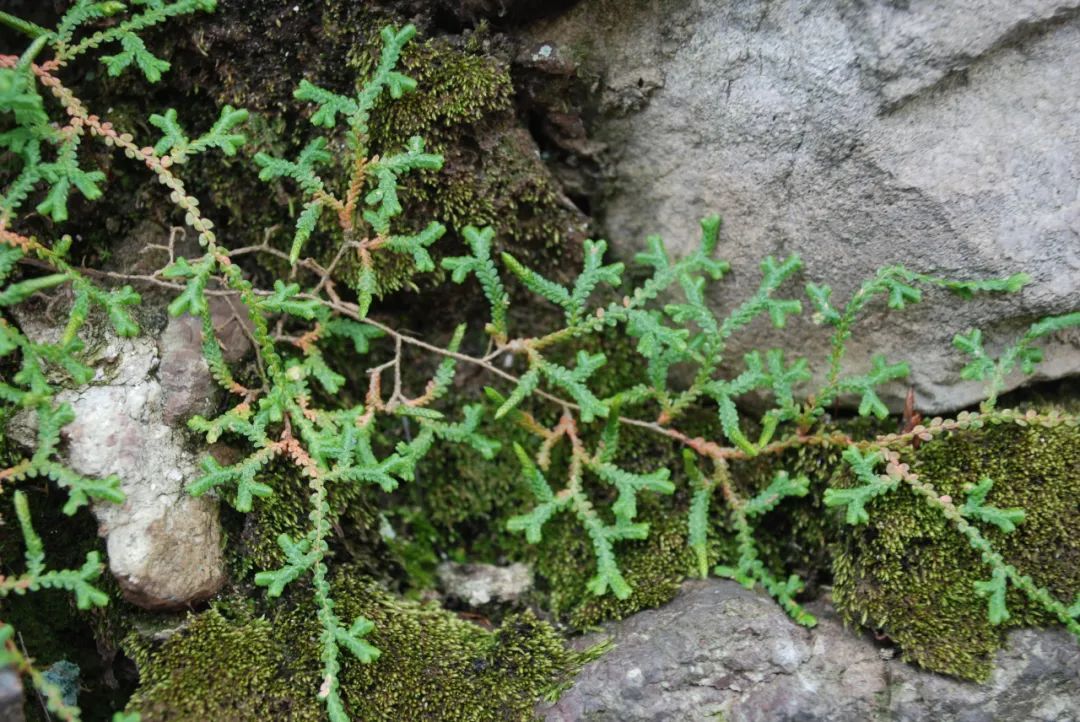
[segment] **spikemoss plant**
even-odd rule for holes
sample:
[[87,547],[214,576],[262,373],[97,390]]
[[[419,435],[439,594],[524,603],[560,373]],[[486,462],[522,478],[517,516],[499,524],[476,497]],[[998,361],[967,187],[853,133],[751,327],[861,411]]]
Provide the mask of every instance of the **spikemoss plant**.
[[[604,241],[584,242],[582,271],[566,284],[510,253],[497,253],[493,228],[464,227],[465,253],[440,260],[452,282],[478,288],[491,310],[484,325],[462,323],[444,345],[416,338],[372,317],[380,258],[406,258],[419,272],[437,269],[429,249],[445,231],[439,220],[404,219],[399,188],[408,173],[438,170],[444,161],[417,136],[377,157],[371,149],[371,114],[385,95],[393,102],[417,85],[396,67],[414,28],[384,28],[381,58],[355,94],[341,95],[301,80],[295,98],[311,104],[311,122],[322,131],[292,157],[261,153],[253,158],[262,180],[295,184],[304,200],[287,254],[266,245],[229,250],[181,177],[191,157],[211,151],[234,155],[244,146],[245,111],[226,106],[207,132],[190,138],[178,113],[167,109],[148,118],[158,133],[145,146],[94,114],[57,77],[65,61],[88,49],[117,41],[122,50],[104,59],[110,72],[135,64],[153,82],[165,68],[132,33],[181,12],[213,9],[209,0],[143,0],[142,11],[76,42],[76,27],[123,11],[121,3],[79,0],[54,33],[3,15],[0,19],[34,38],[23,57],[0,56],[0,109],[11,114],[15,127],[0,138],[24,163],[0,202],[0,238],[7,275],[20,263],[21,278],[2,287],[0,306],[64,283],[74,290],[73,320],[60,347],[32,343],[5,323],[3,353],[18,353],[22,370],[4,390],[4,400],[36,410],[42,435],[32,456],[5,475],[47,474],[68,487],[73,508],[94,495],[115,500],[115,480],[84,480],[54,460],[64,407],[55,405],[43,364],[61,365],[77,382],[87,380],[75,359],[77,332],[92,306],[101,306],[120,334],[137,331],[125,309],[139,300],[128,287],[106,291],[89,284],[65,258],[70,240],[46,244],[19,230],[24,202],[38,189],[37,213],[64,221],[72,188],[91,200],[100,195],[101,172],[80,166],[79,142],[96,137],[147,169],[164,189],[203,249],[196,258],[175,257],[155,275],[117,277],[176,290],[169,311],[202,318],[204,356],[215,378],[233,398],[233,406],[214,418],[196,417],[189,425],[212,443],[225,438],[242,449],[243,459],[226,465],[207,455],[191,494],[218,493],[244,514],[285,487],[271,464],[290,464],[306,483],[306,524],[284,517],[276,568],[258,570],[252,579],[271,599],[286,596],[297,603],[297,617],[279,611],[269,628],[247,620],[255,654],[286,628],[309,647],[302,676],[332,722],[380,715],[398,703],[379,696],[377,672],[411,667],[407,710],[425,708],[417,657],[380,668],[380,661],[409,649],[390,634],[397,619],[378,604],[379,591],[333,584],[335,507],[359,487],[388,491],[422,478],[422,462],[435,445],[466,444],[482,459],[509,455],[532,502],[505,525],[530,544],[541,543],[556,523],[576,531],[592,558],[587,593],[630,600],[634,583],[654,584],[658,575],[630,577],[620,563],[619,549],[651,539],[667,550],[676,539],[699,574],[715,573],[767,591],[802,625],[817,621],[799,603],[803,580],[778,569],[759,541],[769,514],[812,493],[809,476],[773,463],[763,485],[740,486],[731,471],[739,461],[775,459],[800,448],[827,448],[842,459],[849,477],[821,495],[851,526],[867,525],[891,498],[906,493],[977,557],[967,589],[982,599],[989,625],[1004,624],[1022,603],[1080,635],[1080,605],[1063,595],[1073,590],[1022,566],[1033,560],[1010,556],[1008,537],[1029,524],[1029,510],[998,500],[1007,480],[981,476],[954,493],[942,493],[948,480],[921,473],[906,456],[917,446],[996,424],[1053,429],[1076,424],[1074,416],[1000,411],[994,407],[1005,373],[1035,368],[1040,338],[1080,323],[1080,313],[1041,319],[997,359],[987,356],[977,330],[957,335],[956,345],[974,358],[962,375],[989,381],[982,412],[908,425],[898,434],[857,436],[826,424],[825,409],[840,397],[855,397],[860,415],[882,419],[889,413],[876,388],[907,376],[907,364],[875,356],[862,372],[844,374],[842,361],[859,314],[882,303],[897,311],[921,301],[925,288],[944,289],[958,297],[1018,291],[1028,278],[952,281],[890,265],[865,282],[841,305],[824,285],[804,288],[816,321],[832,329],[822,386],[807,390],[812,362],[780,349],[757,349],[738,361],[728,358],[728,341],[761,317],[779,328],[804,308],[790,287],[802,264],[798,256],[762,260],[760,286],[746,301],[720,314],[706,300],[708,286],[725,276],[730,266],[715,257],[721,220],[705,218],[699,245],[683,258],[672,258],[658,235],[635,258],[638,281],[627,282],[625,263],[608,261]],[[533,683],[504,699],[486,669],[515,672],[524,660],[517,647],[496,654],[477,630],[457,625],[447,644],[466,647],[489,695],[474,716],[517,714]],[[246,309],[256,353],[246,376],[226,363],[208,312],[210,295],[232,293]],[[443,402],[461,364],[487,374],[493,422],[514,424],[523,434],[505,447],[481,431],[481,404],[452,408]],[[633,338],[639,373],[599,384],[608,357],[593,341],[604,333]],[[31,533],[26,533],[30,579],[65,584],[90,603],[90,568],[48,576]],[[676,463],[639,463],[626,444],[629,429],[654,435],[679,451]],[[510,300],[527,294],[554,310],[557,321],[539,332],[520,333]],[[358,360],[375,349],[386,361],[335,369],[324,350],[331,337],[350,343]],[[685,518],[651,524],[642,516],[649,500],[677,494],[685,497]],[[155,709],[152,691],[168,692],[172,672],[153,673],[151,654],[133,647],[146,669],[146,688],[132,705]],[[244,255],[275,255],[290,271],[264,286],[246,270]],[[305,255],[326,218],[343,239],[326,264]],[[439,360],[424,389],[406,383],[407,350]],[[358,268],[354,296],[335,286],[334,271],[348,256]],[[748,419],[737,403],[751,392],[772,402],[757,419]],[[41,96],[46,89],[64,111],[66,123],[53,124]],[[716,419],[709,436],[695,435],[691,417],[705,412]],[[345,152],[331,153],[333,134],[345,134]],[[725,555],[718,531],[730,533],[734,548]],[[210,636],[230,633],[209,616]],[[183,703],[199,711],[208,703],[195,698]],[[325,172],[337,160],[345,177]],[[55,58],[35,61],[47,45]]]
[[[61,429],[73,420],[72,407],[55,399],[62,383],[86,384],[94,372],[80,360],[82,345],[78,335],[93,309],[102,309],[118,336],[132,336],[139,332],[129,310],[141,300],[129,285],[107,291],[88,280],[67,258],[73,241],[66,234],[49,243],[14,230],[31,198],[39,199],[33,210],[59,224],[67,220],[75,191],[88,201],[100,198],[105,174],[82,164],[80,143],[103,127],[59,81],[54,73],[88,51],[106,47],[119,51],[100,58],[112,76],[134,65],[153,83],[170,65],[151,54],[137,33],[174,17],[214,9],[214,0],[136,0],[134,13],[119,1],[76,0],[52,31],[0,11],[0,22],[32,39],[22,56],[0,55],[0,110],[6,129],[0,136],[0,148],[14,156],[17,168],[0,195],[0,313],[36,294],[66,286],[71,295],[70,317],[57,342],[32,341],[11,321],[0,314],[0,355],[19,369],[0,383],[0,400],[10,408],[27,410],[34,416],[38,438],[32,453],[0,471],[0,481],[11,483],[30,477],[47,477],[68,491],[63,513],[70,515],[93,499],[115,503],[123,502],[119,478],[88,479],[62,464],[58,457]],[[42,542],[34,531],[25,495],[16,490],[13,505],[26,546],[24,573],[0,578],[0,598],[48,587],[72,591],[79,609],[106,604],[107,596],[93,584],[103,569],[97,552],[90,552],[79,569],[47,570]],[[78,720],[81,714],[41,672],[15,642],[15,629],[0,621],[0,665],[11,665],[28,677],[43,696],[50,712],[65,720]],[[52,114],[47,97],[51,95],[68,112],[59,120]],[[48,270],[19,278],[19,265]],[[130,722],[139,716],[118,713],[114,719]],[[45,50],[53,56],[46,62],[37,61]],[[112,21],[107,27],[96,23],[105,19]]]

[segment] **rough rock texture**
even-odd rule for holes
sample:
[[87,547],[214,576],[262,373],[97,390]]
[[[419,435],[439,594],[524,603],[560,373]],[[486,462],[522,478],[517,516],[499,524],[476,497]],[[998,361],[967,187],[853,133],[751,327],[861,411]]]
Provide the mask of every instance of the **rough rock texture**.
[[581,639],[582,647],[610,637],[615,649],[586,666],[571,689],[556,703],[540,710],[542,717],[552,722],[609,721],[723,720],[730,722],[929,720],[943,722],[1075,721],[1080,713],[1080,645],[1063,629],[1012,631],[1006,649],[1000,653],[991,679],[984,686],[927,673],[891,657],[893,652],[844,628],[825,605],[811,606],[821,623],[811,631],[795,625],[769,597],[748,591],[731,581],[710,580],[687,582],[679,596],[665,607],[640,613],[608,627],[606,632]]
[[472,607],[480,607],[490,603],[513,603],[533,587],[533,572],[526,564],[516,563],[505,566],[498,566],[490,564],[465,564],[446,562],[439,565],[437,572],[440,585],[446,596],[460,601]]
[[[207,367],[198,355],[199,335],[190,333],[185,319],[171,320],[159,342],[148,335],[123,340],[103,330],[90,359],[98,372],[94,382],[81,389],[61,392],[58,401],[71,403],[76,419],[61,431],[66,443],[66,463],[85,476],[119,476],[126,499],[122,505],[94,503],[100,534],[106,538],[109,567],[129,601],[150,609],[180,608],[204,600],[218,591],[225,580],[222,536],[216,499],[190,497],[183,488],[199,473],[195,454],[184,445],[183,422],[192,414],[206,410],[214,386]],[[26,315],[18,319],[25,333],[32,338],[46,339],[58,330],[42,319]],[[13,421],[12,438],[21,443],[32,444],[33,430],[26,427],[31,418]]]
[[[756,265],[763,256],[799,253],[805,261],[805,281],[830,283],[841,300],[882,264],[901,263],[920,271],[971,279],[1029,272],[1035,283],[1016,297],[982,299],[959,305],[943,292],[929,294],[923,305],[896,315],[871,311],[857,329],[848,367],[866,369],[871,352],[913,361],[912,377],[920,406],[935,413],[978,400],[980,385],[957,380],[962,363],[950,343],[953,333],[976,325],[1002,343],[1039,316],[1080,309],[1080,124],[1080,2],[1063,0],[972,0],[949,4],[871,0],[709,2],[705,0],[586,0],[559,18],[532,25],[529,37],[578,62],[581,75],[595,82],[600,105],[592,137],[605,145],[613,182],[600,210],[608,237],[627,256],[651,233],[661,233],[676,253],[697,241],[699,217],[719,211],[726,223],[719,253],[733,262],[734,272],[714,293],[715,306],[726,309],[753,292],[760,278]],[[777,334],[760,324],[749,331],[731,359],[748,346],[775,343],[819,359],[826,349],[826,333],[802,321]],[[1056,337],[1039,373],[1049,379],[1080,369],[1080,332]],[[895,387],[889,401],[899,407],[904,388]]]

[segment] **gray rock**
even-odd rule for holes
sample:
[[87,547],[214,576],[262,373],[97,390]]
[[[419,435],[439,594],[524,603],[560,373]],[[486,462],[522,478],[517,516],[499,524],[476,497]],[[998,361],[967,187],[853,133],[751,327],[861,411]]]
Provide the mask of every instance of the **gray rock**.
[[199,319],[186,314],[182,317],[170,319],[160,339],[160,362],[158,368],[158,377],[163,393],[162,419],[169,425],[182,424],[194,414],[205,414],[211,411],[218,387],[211,375],[200,348],[201,338],[201,324]]
[[[181,417],[196,407],[212,381],[205,364],[193,362],[174,369],[168,389],[158,377],[160,355],[157,341],[145,335],[132,339],[121,339],[99,326],[89,346],[97,377],[85,388],[62,391],[57,398],[72,405],[76,419],[62,430],[65,446],[65,462],[80,474],[93,477],[119,476],[126,499],[122,506],[105,502],[92,504],[101,535],[106,537],[109,568],[129,601],[149,609],[179,608],[202,601],[218,591],[226,579],[217,501],[209,497],[193,498],[184,489],[199,473],[195,454],[187,448]],[[198,336],[174,332],[164,334],[161,354],[166,358],[193,358],[190,347],[198,348]],[[20,308],[19,324],[30,339],[47,340],[63,329]],[[30,446],[34,441],[33,415],[23,414],[13,420],[9,433],[14,441]],[[169,393],[182,392],[185,398],[177,402]]]
[[521,563],[514,563],[507,566],[499,566],[488,564],[463,564],[451,562],[444,562],[438,566],[437,571],[440,586],[447,597],[458,600],[474,608],[493,603],[513,603],[519,600],[521,596],[531,590],[533,585],[533,574],[529,566]]
[[[158,378],[162,388],[163,409],[162,418],[168,425],[183,425],[193,415],[211,413],[219,395],[220,388],[212,377],[202,352],[202,325],[199,319],[186,314],[177,318],[170,318],[159,342],[160,358]],[[245,357],[251,350],[252,346],[247,336],[251,323],[239,301],[232,297],[216,297],[210,299],[211,318],[226,362],[234,363]]]
[[[699,217],[717,211],[726,219],[719,254],[733,262],[733,272],[711,296],[717,309],[730,309],[757,289],[759,259],[799,253],[805,261],[804,281],[830,283],[841,300],[882,265],[901,263],[915,270],[960,278],[998,277],[1025,270],[1035,282],[1020,294],[959,303],[943,291],[928,293],[923,304],[898,314],[873,309],[857,327],[846,368],[865,371],[871,353],[912,362],[912,380],[922,410],[941,413],[980,399],[981,385],[958,380],[963,361],[950,342],[956,332],[980,326],[999,348],[1039,316],[1076,311],[1080,303],[1080,3],[1075,0],[970,0],[946,4],[879,0],[739,0],[735,2],[584,0],[562,16],[530,27],[527,42],[552,44],[595,83],[600,106],[592,138],[605,146],[611,187],[599,210],[607,236],[623,256],[636,251],[646,234],[661,233],[678,254],[697,242]],[[758,323],[735,340],[729,359],[766,344],[797,350],[812,359],[824,358],[828,334],[804,320],[778,332]],[[1080,370],[1080,331],[1052,338],[1040,378],[1058,378]],[[896,385],[887,396],[894,409],[901,405],[906,386]]]
[[1019,630],[1009,633],[1008,646],[999,653],[991,679],[981,686],[921,671],[910,665],[891,663],[888,669],[892,718],[900,722],[914,722],[924,720],[955,720],[963,722],[997,722],[1013,720],[1028,720],[1042,722],[1075,722],[1080,719],[1080,646],[1065,630]]
[[641,612],[579,641],[581,648],[609,639],[615,648],[585,667],[574,684],[557,703],[539,709],[542,718],[554,722],[584,721],[650,722],[724,720],[728,722],[870,722],[876,720],[913,720],[941,722],[1076,721],[1080,716],[1080,645],[1064,630],[1025,630],[1011,632],[990,680],[982,685],[943,677],[907,665],[869,639],[844,628],[827,606],[812,608],[821,622],[812,631],[795,625],[771,599],[726,580],[688,581],[677,598],[662,608]]
[[0,722],[25,722],[25,716],[23,710],[24,701],[22,680],[19,674],[11,667],[0,668]]

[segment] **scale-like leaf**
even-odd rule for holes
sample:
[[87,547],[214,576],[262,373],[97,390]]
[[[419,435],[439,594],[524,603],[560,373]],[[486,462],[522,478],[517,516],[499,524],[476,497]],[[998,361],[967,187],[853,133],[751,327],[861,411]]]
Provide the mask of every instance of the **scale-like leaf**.
[[982,340],[982,332],[978,329],[972,329],[965,333],[957,333],[953,339],[953,345],[974,358],[961,371],[961,377],[967,380],[983,381],[994,371],[994,363],[987,355],[984,350]]
[[318,557],[311,553],[311,543],[309,539],[304,538],[295,543],[287,534],[282,533],[277,540],[279,546],[285,554],[287,562],[283,567],[277,570],[257,572],[254,579],[256,585],[267,587],[267,595],[272,598],[280,596],[287,585],[298,578],[316,563]]
[[1017,525],[1023,522],[1025,515],[1024,509],[1015,507],[1003,509],[985,503],[986,497],[993,486],[993,479],[984,476],[979,482],[968,490],[965,503],[960,509],[961,514],[967,517],[977,519],[997,526],[1002,532],[1007,533],[1014,531]]
[[375,626],[373,622],[361,616],[357,618],[348,630],[338,626],[335,632],[335,639],[338,644],[346,648],[359,660],[364,663],[374,662],[381,654],[380,650],[375,647],[363,638],[373,630]]
[[105,64],[109,75],[113,77],[120,75],[122,71],[134,63],[143,73],[149,82],[154,83],[158,82],[163,74],[171,67],[170,63],[153,55],[147,48],[141,38],[131,32],[122,36],[121,40],[122,52],[115,55],[101,57],[101,61]]
[[491,308],[491,318],[490,331],[497,337],[504,337],[506,333],[506,312],[509,305],[509,298],[503,287],[497,268],[491,258],[492,240],[495,232],[490,226],[479,229],[473,226],[466,226],[462,231],[462,236],[472,252],[473,256],[450,257],[442,259],[442,267],[450,271],[453,282],[461,284],[470,273],[474,273]]
[[1006,569],[1002,566],[998,566],[993,569],[991,579],[986,581],[975,581],[973,585],[977,594],[988,599],[988,614],[990,623],[997,626],[1008,620],[1010,616],[1006,603],[1006,594],[1008,578]]
[[620,493],[611,507],[618,523],[625,524],[633,521],[637,513],[637,492],[642,491],[651,491],[663,494],[670,494],[674,492],[674,485],[669,479],[669,469],[663,468],[647,474],[640,474],[629,472],[609,462],[603,462],[590,465],[590,469],[602,479],[616,487]]
[[297,299],[296,296],[301,293],[299,285],[295,283],[286,284],[279,279],[274,282],[274,291],[272,295],[263,297],[258,301],[259,308],[269,313],[284,313],[309,320],[314,318],[321,305],[317,299]]
[[[606,358],[603,353],[589,354],[585,351],[578,351],[575,368],[571,370],[557,364],[541,359],[537,363],[536,367],[552,385],[564,390],[576,401],[580,408],[581,420],[587,423],[598,417],[605,418],[608,414],[608,407],[594,395],[585,382],[597,369],[605,363]],[[518,389],[523,388],[520,383]]]
[[768,487],[747,502],[744,508],[746,514],[751,517],[761,515],[771,510],[785,498],[790,496],[801,497],[806,495],[809,490],[809,480],[803,475],[791,478],[786,471],[776,471],[772,481]]
[[318,106],[310,119],[312,124],[327,128],[334,128],[337,122],[337,115],[340,114],[347,117],[354,115],[358,110],[357,102],[353,99],[337,94],[314,85],[307,80],[303,78],[293,96],[299,100],[313,102]]
[[831,303],[831,297],[832,289],[828,286],[809,283],[806,286],[806,292],[815,311],[813,318],[814,322],[820,324],[836,325],[841,319],[841,315]]
[[826,506],[846,506],[846,523],[856,525],[868,522],[870,517],[864,506],[875,497],[888,493],[898,486],[900,480],[887,475],[878,475],[875,469],[882,459],[881,453],[875,451],[863,456],[856,446],[850,446],[843,452],[842,457],[855,474],[857,479],[863,483],[859,486],[843,489],[831,488],[826,490],[824,496]]
[[356,354],[366,354],[370,348],[370,341],[382,337],[386,334],[380,329],[365,323],[361,323],[345,318],[335,318],[323,324],[323,335],[346,338],[351,341]]

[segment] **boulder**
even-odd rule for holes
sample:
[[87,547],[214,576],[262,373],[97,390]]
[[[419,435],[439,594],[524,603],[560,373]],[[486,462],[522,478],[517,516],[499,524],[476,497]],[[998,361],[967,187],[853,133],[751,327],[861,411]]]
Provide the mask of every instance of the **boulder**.
[[[1076,311],[1080,300],[1080,2],[1061,0],[978,0],[949,4],[876,0],[678,2],[585,0],[567,12],[529,27],[526,41],[573,61],[597,98],[591,137],[607,149],[601,158],[609,175],[608,191],[595,207],[607,237],[623,257],[637,251],[646,235],[660,233],[677,255],[698,241],[700,217],[719,212],[725,221],[719,253],[734,265],[730,276],[715,287],[711,299],[718,310],[732,308],[756,290],[760,258],[798,253],[805,263],[802,281],[830,284],[841,301],[881,266],[901,263],[913,270],[964,279],[1030,274],[1034,281],[1019,294],[960,301],[941,290],[926,294],[923,304],[896,314],[874,305],[856,327],[845,368],[865,371],[872,353],[910,362],[918,407],[937,414],[979,401],[982,385],[958,379],[965,359],[950,344],[955,332],[981,327],[995,352],[1042,316]],[[828,332],[803,319],[778,332],[759,322],[734,340],[727,357],[736,363],[747,349],[777,346],[820,360],[827,354]],[[1058,378],[1080,370],[1080,329],[1053,337],[1037,378]],[[900,408],[908,384],[897,384],[886,394],[893,409]],[[799,284],[789,285],[791,296],[803,296]],[[1010,389],[1024,381],[1019,375],[1009,378]]]
[[867,722],[891,720],[949,722],[1068,722],[1075,719],[1080,692],[1080,644],[1063,629],[1011,631],[987,683],[964,682],[921,670],[894,657],[893,650],[843,627],[829,607],[819,602],[809,606],[820,620],[814,630],[797,626],[769,596],[747,590],[732,581],[712,579],[685,583],[679,595],[667,606],[638,613],[578,641],[580,649],[608,640],[614,648],[584,668],[571,688],[555,703],[542,706],[537,712],[548,722],[647,722],[725,720],[729,722]]

